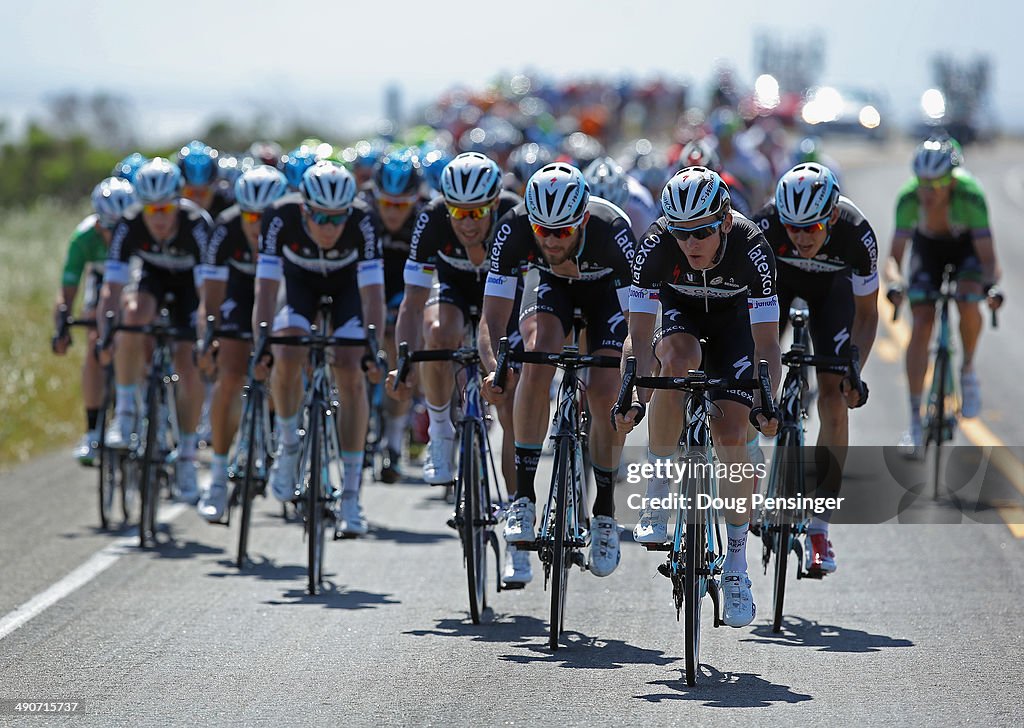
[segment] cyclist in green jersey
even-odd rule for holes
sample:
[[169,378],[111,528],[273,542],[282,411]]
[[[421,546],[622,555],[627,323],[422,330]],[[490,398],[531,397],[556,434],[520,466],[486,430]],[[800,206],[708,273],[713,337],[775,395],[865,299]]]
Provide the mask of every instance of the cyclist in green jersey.
[[[977,417],[981,409],[980,385],[974,367],[974,359],[982,327],[982,318],[978,301],[983,293],[990,294],[1000,275],[984,192],[976,179],[963,168],[959,147],[953,140],[932,138],[917,146],[913,161],[914,177],[900,189],[896,209],[896,222],[887,274],[891,282],[889,298],[897,307],[906,294],[912,311],[912,331],[906,355],[906,370],[909,388],[910,425],[900,444],[908,454],[920,456],[923,444],[921,418],[922,395],[928,362],[928,350],[934,319],[933,296],[941,286],[944,267],[951,263],[956,269],[957,294],[963,355],[961,373],[962,417]],[[911,244],[909,271],[903,276],[902,261],[908,240]],[[988,304],[993,310],[1001,304],[1001,298],[989,295]]]
[[[57,332],[66,331],[62,325],[64,316],[70,314],[83,276],[87,276],[79,320],[91,320],[95,318],[95,311],[112,233],[126,208],[135,202],[133,186],[125,179],[110,177],[99,183],[93,190],[91,199],[94,212],[81,221],[71,238],[57,295],[54,314]],[[96,429],[103,393],[102,372],[93,352],[96,337],[94,329],[89,335],[89,344],[85,349],[81,382],[84,406],[86,411],[86,431],[74,452],[76,458],[84,465],[92,465],[98,440]],[[58,355],[66,354],[70,341],[68,333],[53,339],[53,352]]]

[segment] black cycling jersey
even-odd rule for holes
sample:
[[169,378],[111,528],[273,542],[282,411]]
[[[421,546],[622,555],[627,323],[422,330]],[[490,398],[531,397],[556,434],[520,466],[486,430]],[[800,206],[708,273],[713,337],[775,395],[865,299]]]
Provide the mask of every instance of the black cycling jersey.
[[302,214],[302,200],[295,194],[280,198],[262,214],[257,275],[262,278],[274,279],[313,276],[326,278],[345,270],[357,270],[361,286],[382,283],[380,242],[377,219],[362,201],[354,199],[350,215],[338,239],[332,247],[327,249],[320,248],[307,233]]
[[[421,195],[416,201],[413,209],[400,229],[395,232],[389,232],[381,222],[379,228],[384,268],[385,297],[389,307],[394,308],[400,303],[404,287],[404,266],[410,252],[411,244],[417,224],[422,212],[431,201],[429,197]],[[371,182],[362,187],[358,196],[376,213],[378,209],[378,194],[376,186]]]
[[778,287],[781,292],[793,292],[796,296],[806,297],[801,291],[813,292],[831,287],[830,277],[838,273],[851,273],[854,295],[867,295],[877,290],[879,283],[877,267],[877,244],[874,232],[864,215],[848,198],[841,195],[837,203],[840,213],[836,223],[832,225],[825,243],[813,258],[803,258],[793,244],[780,219],[774,202],[767,203],[752,219],[759,225],[778,262]]
[[534,267],[556,279],[572,282],[589,283],[603,281],[618,294],[621,310],[626,310],[631,274],[631,268],[636,248],[636,241],[628,221],[618,208],[599,198],[591,198],[587,207],[590,217],[580,234],[580,241],[573,258],[578,269],[578,276],[570,277],[552,271],[537,243],[524,204],[519,204],[500,218],[491,248],[490,269],[486,285],[486,294],[510,299],[514,298],[518,278],[523,267]]
[[668,220],[664,216],[652,223],[639,247],[634,263],[629,305],[630,311],[656,314],[660,303],[680,311],[687,315],[720,313],[729,310],[748,310],[750,323],[778,321],[779,314],[774,257],[758,226],[738,213],[733,211],[733,227],[722,239],[718,252],[709,269],[697,270],[691,267],[678,242],[667,229]]
[[457,286],[467,279],[480,283],[485,282],[490,266],[490,253],[499,219],[522,202],[520,197],[510,192],[502,192],[492,210],[491,230],[484,243],[487,254],[480,266],[473,265],[464,247],[455,236],[445,201],[440,197],[430,202],[419,215],[414,227],[408,259],[405,264],[404,281],[408,285],[430,288],[435,269],[440,282]]
[[218,187],[214,192],[214,196],[208,212],[212,219],[216,219],[222,213],[228,209],[234,204],[231,197]]
[[130,276],[129,261],[133,255],[142,259],[144,271],[156,274],[189,275],[199,266],[210,238],[212,222],[207,212],[187,199],[179,199],[178,230],[171,239],[157,242],[144,222],[141,204],[136,204],[127,210],[115,229],[110,244],[104,279],[117,284],[128,284]]
[[254,287],[256,268],[256,255],[242,230],[240,209],[234,204],[219,215],[204,258],[203,279],[226,281],[226,289],[221,308],[221,329],[250,331],[252,310],[254,301]]

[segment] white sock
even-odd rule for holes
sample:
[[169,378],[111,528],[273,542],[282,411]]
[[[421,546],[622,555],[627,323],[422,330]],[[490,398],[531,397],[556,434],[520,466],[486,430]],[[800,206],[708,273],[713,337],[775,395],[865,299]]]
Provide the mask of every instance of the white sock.
[[364,455],[363,451],[352,452],[346,451],[342,451],[343,475],[343,496],[350,497],[358,497],[361,487],[364,459]]
[[428,433],[430,439],[441,438],[453,438],[455,434],[455,427],[451,420],[450,406],[450,402],[446,402],[443,406],[437,407],[427,402],[427,408],[429,420]]
[[136,410],[136,385],[116,385],[116,400],[115,411],[118,416],[131,416],[135,414]]
[[297,428],[299,415],[297,413],[290,417],[286,417],[279,415],[276,417],[277,423],[278,434],[283,445],[291,447],[298,444],[299,440]]
[[727,523],[728,549],[722,571],[747,572],[746,549],[748,523],[737,525]]
[[808,526],[807,531],[810,534],[814,534],[819,533],[824,534],[827,538],[829,530],[829,522],[817,516],[813,516]]
[[[648,479],[646,497],[651,498],[664,498],[669,495],[670,485],[670,479],[666,477],[656,477]],[[648,450],[648,463],[657,466],[660,462],[662,465],[662,472],[666,471],[665,465],[672,461],[673,456],[659,456]]]
[[387,446],[390,450],[401,453],[403,449],[403,442],[409,419],[409,413],[402,415],[388,418],[386,437]]
[[196,456],[196,449],[197,437],[195,432],[190,433],[182,433],[179,448],[179,455],[182,459],[189,460],[194,460]]
[[225,454],[221,455],[217,454],[213,454],[211,460],[211,468],[212,482],[222,484],[226,484],[228,478],[227,476],[228,456]]

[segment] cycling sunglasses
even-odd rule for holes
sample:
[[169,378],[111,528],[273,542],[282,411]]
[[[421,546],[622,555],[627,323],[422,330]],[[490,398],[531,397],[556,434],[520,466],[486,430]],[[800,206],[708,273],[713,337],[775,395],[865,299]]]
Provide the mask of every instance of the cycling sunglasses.
[[204,195],[211,187],[211,185],[197,185],[185,184],[182,190],[183,197],[192,197]]
[[720,219],[712,223],[694,228],[686,228],[669,225],[667,227],[670,233],[678,240],[683,241],[690,237],[700,240],[710,237],[722,224],[724,220]]
[[533,223],[531,223],[532,231],[539,237],[553,237],[557,239],[563,239],[571,237],[575,233],[579,226],[573,225],[555,228],[550,228]]
[[918,177],[917,181],[919,186],[929,189],[939,189],[951,184],[953,177],[950,173],[939,178],[925,179]]
[[447,209],[451,219],[456,220],[470,219],[475,220],[483,219],[491,214],[492,209],[492,205],[488,205],[471,209],[459,208],[449,205],[448,204]]
[[348,209],[335,213],[315,212],[307,203],[304,207],[312,222],[318,225],[341,225],[349,218],[352,210]]
[[260,212],[248,211],[241,211],[241,218],[243,222],[249,223],[253,223],[261,221],[262,213]]
[[418,200],[418,195],[413,195],[402,197],[396,197],[380,195],[378,199],[379,203],[382,208],[396,208],[400,209],[412,206]]
[[166,202],[164,203],[147,203],[143,205],[143,211],[148,214],[170,213],[177,209],[177,202]]
[[819,233],[827,228],[827,221],[818,221],[805,225],[795,225],[784,223],[784,227],[788,232],[793,234],[806,233]]

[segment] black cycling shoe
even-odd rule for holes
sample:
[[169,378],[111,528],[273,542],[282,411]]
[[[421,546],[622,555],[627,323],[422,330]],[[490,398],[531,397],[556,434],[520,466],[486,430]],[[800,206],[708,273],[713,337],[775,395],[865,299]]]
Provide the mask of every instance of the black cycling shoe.
[[398,482],[402,477],[400,466],[401,454],[395,451],[388,449],[384,456],[379,480],[386,484],[392,484]]

